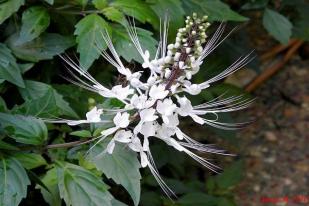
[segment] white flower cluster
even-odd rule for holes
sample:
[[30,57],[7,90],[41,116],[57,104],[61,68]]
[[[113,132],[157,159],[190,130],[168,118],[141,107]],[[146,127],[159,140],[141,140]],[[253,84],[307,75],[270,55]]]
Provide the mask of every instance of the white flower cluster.
[[[244,66],[249,60],[249,55],[240,59],[218,75],[198,84],[191,81],[193,75],[197,74],[204,59],[224,40],[220,40],[224,29],[224,24],[221,24],[211,39],[207,41],[206,29],[211,25],[207,21],[207,15],[200,19],[195,15],[186,17],[186,26],[178,30],[175,43],[167,45],[167,38],[168,22],[164,21],[161,31],[161,39],[155,57],[151,59],[150,53],[140,44],[136,28],[128,25],[127,31],[132,41],[143,60],[141,71],[134,72],[125,67],[115,49],[107,32],[102,34],[110,52],[102,51],[102,56],[117,69],[119,73],[125,77],[125,82],[110,89],[104,86],[97,81],[87,72],[81,69],[78,65],[68,58],[63,58],[72,69],[86,79],[81,79],[77,75],[73,76],[79,81],[73,83],[97,93],[107,98],[116,98],[125,104],[124,108],[110,109],[99,108],[95,107],[87,113],[85,120],[59,120],[53,122],[65,122],[70,125],[75,125],[83,123],[91,123],[106,122],[102,118],[105,112],[109,114],[114,114],[113,122],[114,126],[103,131],[99,137],[95,138],[96,142],[92,147],[99,143],[107,137],[113,136],[107,147],[102,153],[112,153],[117,142],[125,144],[132,150],[140,154],[141,167],[148,167],[166,194],[173,194],[160,177],[149,148],[149,139],[154,138],[160,139],[177,150],[185,153],[214,172],[219,168],[191,151],[195,151],[210,153],[225,154],[224,151],[216,149],[209,145],[202,144],[189,137],[179,127],[179,118],[188,117],[200,125],[206,124],[223,129],[235,129],[243,125],[219,122],[218,114],[242,109],[248,106],[252,101],[239,96],[234,96],[227,98],[220,97],[200,105],[192,106],[191,101],[186,97],[186,93],[192,95],[197,95],[204,89],[208,88],[211,84],[224,78]],[[205,118],[210,114],[211,118]]]

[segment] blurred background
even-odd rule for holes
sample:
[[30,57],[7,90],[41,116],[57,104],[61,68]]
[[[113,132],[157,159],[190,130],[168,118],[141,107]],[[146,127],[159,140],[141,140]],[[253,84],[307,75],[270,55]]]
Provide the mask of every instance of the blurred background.
[[[309,5],[308,0],[126,0],[0,0],[0,113],[0,122],[3,126],[0,130],[0,156],[14,157],[21,163],[31,181],[28,190],[16,192],[17,197],[26,197],[20,201],[12,202],[3,205],[67,205],[61,199],[53,175],[46,177],[55,161],[66,161],[76,164],[97,174],[94,168],[78,153],[82,148],[65,148],[46,150],[45,145],[75,141],[83,138],[82,134],[71,134],[75,129],[64,125],[47,125],[45,144],[38,138],[27,142],[22,138],[34,138],[31,130],[37,122],[22,121],[15,116],[19,114],[43,117],[53,116],[74,118],[83,117],[87,111],[97,103],[104,102],[102,98],[73,85],[61,77],[68,77],[64,62],[56,55],[64,52],[74,58],[100,82],[109,86],[114,84],[117,80],[115,69],[101,58],[93,43],[102,42],[101,49],[105,49],[100,32],[106,29],[111,33],[115,47],[129,68],[139,68],[141,60],[130,42],[123,25],[126,15],[135,18],[139,38],[143,46],[148,48],[153,55],[159,34],[159,19],[167,12],[170,18],[169,35],[169,42],[173,42],[178,28],[184,25],[184,17],[195,12],[200,15],[208,15],[212,25],[208,32],[209,37],[221,22],[227,22],[226,35],[237,25],[236,30],[210,55],[195,78],[195,82],[200,82],[221,72],[241,56],[253,51],[256,56],[252,62],[223,81],[214,85],[199,95],[191,98],[194,103],[209,101],[223,93],[228,96],[239,95],[257,100],[247,110],[221,115],[220,119],[225,122],[241,122],[252,121],[252,123],[241,130],[231,131],[220,130],[205,126],[201,127],[189,121],[182,122],[182,127],[186,133],[200,142],[212,144],[235,155],[234,157],[217,155],[205,156],[222,168],[221,174],[215,174],[203,168],[184,155],[158,142],[152,148],[155,160],[164,180],[177,193],[178,199],[172,202],[165,196],[149,171],[142,170],[140,205],[145,206],[218,206],[309,205],[309,133],[309,64]],[[134,205],[126,190],[103,175],[103,180],[111,187],[109,191],[117,199],[128,205]],[[0,199],[11,195],[6,193],[4,183],[0,181]],[[14,182],[12,192],[21,186]],[[4,175],[5,167],[1,165],[0,174]]]

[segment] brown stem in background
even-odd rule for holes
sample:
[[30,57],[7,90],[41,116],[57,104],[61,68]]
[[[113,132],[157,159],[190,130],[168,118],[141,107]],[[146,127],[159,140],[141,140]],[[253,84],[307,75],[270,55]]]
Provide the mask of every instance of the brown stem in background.
[[290,47],[286,53],[281,61],[273,65],[266,69],[256,78],[244,89],[248,92],[251,92],[255,90],[257,88],[264,82],[267,80],[277,72],[293,57],[296,52],[304,42],[301,40],[295,40]]
[[294,43],[298,41],[295,39],[291,39],[293,40],[290,40],[288,44],[284,45],[280,44],[272,48],[267,52],[262,55],[261,56],[260,58],[262,62],[264,62],[270,59],[279,53],[290,47],[291,45],[296,44]]
[[93,139],[83,139],[85,140],[81,140],[70,142],[57,144],[53,144],[47,145],[46,144],[45,149],[51,149],[66,148],[72,147],[80,145],[89,143],[93,141]]

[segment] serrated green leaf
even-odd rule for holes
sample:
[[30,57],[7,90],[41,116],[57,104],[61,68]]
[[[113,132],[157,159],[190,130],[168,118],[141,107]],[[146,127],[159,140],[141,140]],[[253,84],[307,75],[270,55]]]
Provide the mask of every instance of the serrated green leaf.
[[140,0],[133,0],[135,1],[129,0],[115,0],[109,5],[117,8],[121,11],[123,11],[126,15],[131,16],[135,18],[139,21],[143,23],[149,22],[153,27],[158,29],[159,27],[159,19],[153,11],[149,6],[149,5],[144,2]]
[[46,30],[46,29],[49,25],[50,21],[50,17],[47,10],[43,7],[39,6],[33,6],[24,11],[22,15],[22,23],[21,30],[19,36],[19,38],[17,44],[21,44],[32,40],[39,36],[42,32]]
[[31,153],[16,153],[12,155],[15,158],[21,163],[24,168],[29,169],[33,169],[47,164],[46,160],[39,154]]
[[230,8],[228,5],[219,0],[202,0],[204,1],[196,0],[182,0],[184,6],[183,7],[186,11],[187,14],[190,15],[194,12],[196,12],[200,14],[201,15],[208,15],[210,21],[246,21],[249,19],[245,17],[244,17],[232,10]]
[[21,72],[16,62],[16,61],[15,57],[11,54],[11,52],[7,47],[7,46],[1,43],[0,44],[0,78],[3,79],[4,79],[18,86],[23,88],[25,87],[24,82],[21,75]]
[[33,62],[37,62],[41,60],[52,59],[56,55],[60,54],[75,44],[73,38],[54,33],[46,33],[31,41],[22,44],[18,44],[19,35],[17,34],[10,36],[6,42],[14,54],[16,56],[21,59]]
[[0,3],[0,24],[1,24],[9,17],[14,13],[19,10],[20,6],[24,5],[25,1],[23,0],[9,0],[7,1],[2,1],[2,3]]
[[287,44],[292,34],[292,24],[286,17],[275,11],[270,9],[265,9],[265,11],[263,17],[263,25],[266,29],[272,36],[283,44]]
[[[25,82],[25,86],[27,86],[23,89],[19,89],[20,94],[22,95],[23,99],[29,102],[35,102],[33,103],[38,105],[37,109],[40,109],[39,105],[44,105],[44,99],[50,99],[50,102],[46,102],[46,107],[48,112],[43,111],[42,112],[46,114],[49,112],[54,115],[58,115],[62,114],[74,117],[78,117],[78,116],[75,112],[57,91],[51,86],[50,85],[39,82],[27,80]],[[35,103],[36,100],[41,100],[41,104],[39,104],[40,102]],[[27,103],[28,104],[31,108],[31,103]],[[59,114],[59,112],[56,111],[60,111],[60,114]],[[36,111],[38,110],[33,110]]]
[[[113,40],[115,48],[119,55],[123,57],[126,61],[130,62],[133,59],[138,62],[142,63],[143,61],[131,40],[126,31],[123,27],[115,26],[113,28]],[[147,50],[150,52],[151,56],[154,56],[156,51],[156,47],[157,41],[152,37],[152,33],[146,30],[139,28],[135,28],[137,29],[137,33],[142,49]]]
[[0,157],[0,205],[3,206],[18,206],[21,200],[26,197],[27,193],[27,186],[31,184],[25,170],[24,169],[20,163],[14,158],[10,157],[8,158]]
[[80,64],[83,69],[87,70],[92,64],[100,55],[99,49],[106,49],[107,47],[103,38],[102,34],[106,32],[109,28],[108,24],[103,18],[96,14],[90,14],[85,17],[78,22],[75,27],[76,29],[74,33],[78,37],[76,38],[78,45],[77,49],[80,54]]
[[117,184],[121,184],[129,193],[134,202],[135,205],[138,205],[140,198],[140,193],[141,191],[140,186],[140,182],[141,176],[139,170],[140,164],[135,153],[127,149],[120,145],[116,145],[116,146],[112,154],[101,154],[107,146],[107,142],[104,142],[93,149],[91,153],[93,157],[92,161],[96,165],[97,169],[103,172],[108,178],[112,178]]
[[86,130],[82,130],[78,131],[75,131],[70,133],[70,135],[75,136],[86,138],[88,138],[92,136],[90,131]]
[[108,19],[112,21],[113,21],[117,22],[121,24],[125,24],[125,16],[121,11],[114,7],[107,7],[102,10],[103,13],[106,17]]
[[112,206],[111,202],[113,198],[108,191],[108,187],[105,183],[101,181],[101,179],[90,172],[86,170],[79,166],[68,163],[62,163],[57,165],[58,187],[59,187],[60,195],[64,200],[68,206],[83,206],[87,205],[100,206],[104,205],[105,206]]
[[44,123],[40,120],[29,116],[29,117],[24,116],[20,115],[14,115],[2,113],[0,113],[0,123],[1,127],[5,129],[7,135],[14,139],[18,142],[26,144],[39,145],[43,143],[47,138],[47,129]]
[[25,103],[19,106],[14,108],[12,112],[18,114],[22,114],[27,116],[29,115],[37,117],[52,117],[59,116],[60,110],[57,106],[56,101],[56,99],[54,93],[52,89],[49,89],[44,95],[38,98],[26,101]]

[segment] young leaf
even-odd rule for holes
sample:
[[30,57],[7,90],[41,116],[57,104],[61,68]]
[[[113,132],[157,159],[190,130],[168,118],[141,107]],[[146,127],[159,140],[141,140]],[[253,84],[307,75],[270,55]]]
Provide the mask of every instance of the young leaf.
[[108,178],[112,178],[117,184],[121,184],[130,194],[133,200],[135,205],[138,205],[140,198],[140,191],[141,193],[140,182],[141,176],[139,170],[140,164],[135,153],[126,149],[120,145],[116,145],[116,146],[112,154],[104,154],[98,155],[106,148],[107,144],[103,143],[94,148],[92,152],[93,157],[92,162],[96,165],[97,169],[103,172]]
[[47,164],[46,160],[39,154],[31,153],[16,153],[12,155],[15,158],[21,163],[23,167],[30,170]]
[[82,130],[78,131],[75,131],[70,133],[70,135],[75,136],[86,138],[88,138],[92,136],[90,132],[87,130]]
[[79,21],[75,27],[76,29],[74,33],[78,37],[76,38],[78,45],[77,49],[80,54],[80,64],[83,69],[87,70],[92,64],[100,55],[99,49],[105,50],[107,46],[106,45],[104,40],[102,34],[106,32],[109,28],[108,24],[103,18],[96,14],[90,14],[85,17]]
[[86,170],[79,166],[68,163],[59,163],[57,167],[58,184],[60,195],[65,201],[67,205],[78,206],[83,206],[87,205],[98,206],[104,205],[105,206],[112,206],[111,202],[112,198],[108,191],[108,186],[103,182],[102,182],[100,178],[96,176],[92,173]]
[[16,61],[15,57],[12,55],[10,50],[4,44],[0,43],[0,79],[4,79],[18,86],[23,88],[25,87],[24,82],[22,78],[20,69],[17,64]]
[[107,0],[93,0],[92,2],[95,7],[96,8],[100,10],[105,9],[103,8],[107,7],[108,3]]
[[18,142],[26,144],[39,145],[43,143],[47,138],[47,129],[44,123],[40,120],[29,116],[29,117],[24,116],[20,115],[14,115],[2,113],[0,113],[0,117],[1,127],[5,129],[7,135],[14,139]]
[[49,25],[50,21],[50,19],[49,15],[47,11],[48,10],[43,7],[37,6],[33,6],[24,11],[22,17],[22,24],[20,33],[18,41],[18,45],[32,40],[39,36]]
[[[138,52],[131,41],[125,29],[121,27],[114,26],[113,29],[113,41],[116,49],[119,55],[123,57],[125,60],[129,62],[133,59],[138,62],[142,63],[143,61]],[[156,51],[156,44],[157,44],[156,40],[152,37],[152,33],[146,30],[140,28],[136,28],[140,43],[141,43],[142,47],[144,50],[148,50],[150,52],[151,56],[154,56]]]
[[263,24],[266,29],[272,36],[283,44],[287,44],[291,36],[292,32],[292,24],[287,18],[275,11],[270,9],[265,9],[265,11],[263,17]]
[[9,37],[10,38],[6,41],[9,47],[18,58],[34,62],[37,62],[41,60],[51,59],[55,56],[63,52],[67,49],[71,47],[75,44],[73,38],[54,33],[46,33],[31,41],[22,44],[18,44],[19,34],[15,34]]
[[0,157],[0,205],[3,206],[18,206],[21,200],[26,197],[27,193],[27,186],[30,185],[30,182],[26,172],[20,163],[14,158],[10,157],[8,158]]
[[1,24],[9,17],[14,13],[19,10],[20,6],[24,5],[25,1],[23,0],[10,0],[6,1],[1,1],[0,4],[0,24]]

